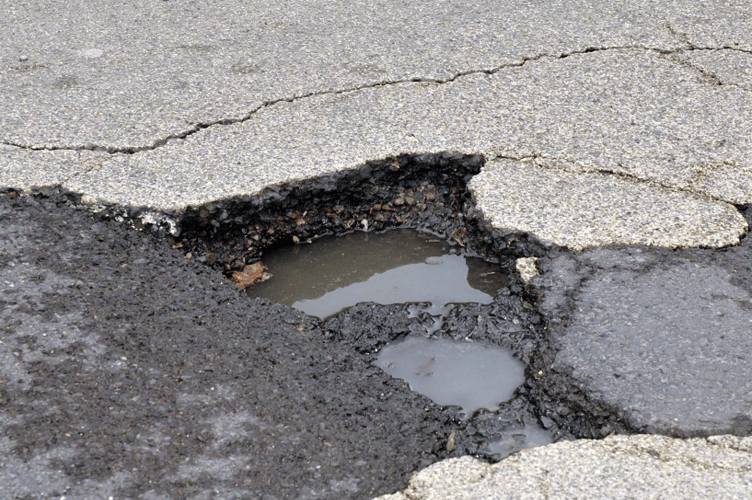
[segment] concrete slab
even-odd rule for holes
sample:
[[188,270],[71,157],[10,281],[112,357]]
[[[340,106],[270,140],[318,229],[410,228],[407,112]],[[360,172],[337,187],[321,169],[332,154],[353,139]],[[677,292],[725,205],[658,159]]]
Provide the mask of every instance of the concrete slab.
[[606,246],[621,243],[668,247],[719,247],[739,243],[739,237],[747,233],[747,222],[733,206],[691,193],[664,189],[658,185],[597,173],[578,173],[537,167],[534,161],[519,162],[508,160],[497,160],[486,164],[484,170],[471,181],[470,189],[485,218],[499,231],[518,231],[533,234],[543,242],[551,243],[579,251],[591,246]]
[[107,160],[109,155],[100,152],[67,150],[63,151],[37,151],[4,145],[0,145],[0,185],[4,188],[11,187],[29,192],[36,188],[62,185],[75,175],[93,170],[100,167],[101,163]]
[[468,457],[447,460],[427,468],[414,475],[404,492],[381,496],[377,500],[408,500],[471,499],[475,500],[571,498],[646,499],[673,498],[708,498],[739,499],[747,497],[752,485],[752,439],[724,436],[683,441],[660,436],[613,436],[600,441],[561,442],[541,448],[524,450],[494,465],[490,465]]
[[733,85],[747,91],[752,91],[752,52],[747,52],[736,50],[692,50],[673,54],[671,58],[696,69],[701,72],[708,84],[721,85]]
[[748,51],[752,50],[752,40],[750,40],[748,27],[752,21],[748,2],[744,0],[731,0],[719,5],[713,5],[696,2],[663,2],[657,1],[646,3],[645,8],[653,12],[658,16],[664,19],[664,26],[672,32],[684,39],[688,46],[697,47],[730,47]]
[[302,96],[418,79],[447,80],[466,72],[487,71],[545,54],[571,53],[594,47],[656,47],[674,49],[684,44],[640,3],[594,5],[588,2],[547,2],[545,7],[514,0],[501,7],[494,1],[471,2],[301,1],[270,2],[200,1],[186,5],[175,2],[86,2],[81,0],[68,3],[64,14],[55,3],[40,1],[24,5],[4,1],[0,30],[6,43],[0,61],[0,122],[0,141],[30,147],[132,149],[147,148],[165,139],[193,132],[205,125],[243,120],[265,103]]

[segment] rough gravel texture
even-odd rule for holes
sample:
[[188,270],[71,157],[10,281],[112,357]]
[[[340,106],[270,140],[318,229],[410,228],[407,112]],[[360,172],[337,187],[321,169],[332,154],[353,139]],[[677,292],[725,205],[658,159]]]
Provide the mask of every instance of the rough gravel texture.
[[0,481],[4,498],[219,498],[365,498],[404,487],[409,474],[443,457],[447,437],[455,428],[451,412],[443,412],[426,399],[409,391],[405,384],[366,364],[356,352],[340,343],[325,343],[313,322],[292,309],[246,298],[219,274],[146,235],[50,200],[0,195],[0,316],[2,327],[0,334]]
[[184,135],[209,124],[243,120],[268,103],[325,92],[334,92],[415,79],[446,80],[464,72],[490,70],[542,54],[564,54],[599,46],[682,47],[683,41],[663,26],[664,16],[651,15],[640,0],[625,5],[593,4],[589,2],[549,2],[544,7],[515,0],[501,7],[494,1],[425,2],[288,0],[284,2],[255,1],[252,8],[236,0],[201,0],[188,3],[141,0],[126,3],[73,0],[62,13],[57,2],[35,1],[33,9],[5,0],[0,25],[5,49],[0,56],[0,129],[4,140],[28,146],[76,147],[87,146],[127,149],[151,147],[167,138]]

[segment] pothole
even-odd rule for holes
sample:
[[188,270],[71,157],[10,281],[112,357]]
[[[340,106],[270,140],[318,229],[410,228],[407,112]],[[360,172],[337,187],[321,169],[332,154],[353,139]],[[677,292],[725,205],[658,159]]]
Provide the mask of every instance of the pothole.
[[[458,411],[458,434],[452,444],[452,455],[471,454],[493,460],[535,442],[571,436],[593,437],[603,426],[604,410],[610,420],[619,421],[617,413],[588,402],[588,398],[580,394],[570,410],[568,400],[547,398],[551,387],[567,388],[573,385],[567,378],[552,378],[540,365],[549,362],[546,326],[536,310],[536,299],[516,268],[517,259],[544,256],[552,249],[529,234],[493,229],[476,207],[466,185],[481,170],[483,157],[449,153],[402,156],[371,162],[361,168],[271,187],[257,196],[230,199],[188,209],[180,215],[179,231],[172,231],[175,247],[181,249],[187,258],[199,260],[224,273],[227,278],[259,272],[268,261],[271,249],[289,246],[292,252],[304,250],[310,242],[362,230],[364,238],[376,239],[377,233],[391,228],[419,228],[452,245],[458,256],[474,255],[495,262],[496,271],[508,277],[508,283],[489,301],[476,299],[473,303],[460,306],[434,298],[409,298],[410,303],[364,302],[348,290],[345,302],[322,310],[308,309],[309,314],[322,318],[317,327],[323,342],[343,342],[372,363],[384,347],[413,335],[459,342],[471,342],[509,350],[525,367],[525,383],[517,389],[510,400],[499,403],[495,410],[477,409],[464,424]],[[288,281],[300,289],[308,286],[306,276],[312,270],[304,268]],[[291,305],[308,299],[291,297],[273,299]],[[139,210],[133,209],[126,214],[130,220],[139,221]],[[591,423],[588,405],[593,407],[597,422]],[[425,258],[413,264],[430,265]],[[165,235],[168,229],[164,224],[160,232]]]
[[[493,415],[515,398],[516,391],[525,381],[525,364],[518,358],[529,357],[529,349],[533,344],[532,305],[511,294],[509,288],[514,281],[515,260],[507,258],[494,262],[472,255],[457,241],[436,233],[404,228],[375,232],[356,231],[340,236],[325,236],[309,242],[271,249],[263,254],[264,279],[246,288],[248,296],[265,298],[287,305],[324,320],[325,329],[335,338],[352,346],[371,362],[393,377],[403,380],[412,390],[430,398],[440,406],[457,406],[463,425],[474,423],[474,417],[481,413]],[[474,451],[492,458],[501,458],[518,449],[550,443],[555,436],[538,425],[529,407],[511,420],[497,420],[492,429],[475,430],[471,440]],[[529,314],[515,312],[515,306]],[[459,318],[473,318],[470,323]]]
[[[470,286],[485,295],[471,303],[457,304],[452,299],[421,295],[407,297],[410,303],[364,302],[359,297],[328,311],[308,311],[322,319],[312,319],[283,306],[266,304],[253,310],[253,323],[263,324],[240,340],[274,339],[274,330],[264,330],[263,320],[280,317],[295,337],[326,354],[292,359],[293,350],[280,348],[289,337],[279,336],[277,347],[269,356],[289,382],[266,394],[266,404],[301,379],[325,388],[321,399],[306,402],[304,389],[291,396],[296,406],[289,419],[294,419],[311,407],[331,413],[332,398],[346,393],[347,380],[302,375],[289,365],[338,367],[354,360],[364,368],[363,386],[378,387],[376,403],[360,413],[347,414],[346,425],[374,431],[372,416],[381,410],[391,419],[399,406],[425,417],[419,427],[427,430],[430,454],[420,465],[449,456],[474,455],[494,462],[520,449],[571,436],[594,437],[630,429],[613,425],[620,417],[615,410],[590,399],[587,388],[550,370],[557,352],[539,312],[535,289],[529,288],[519,272],[532,276],[538,271],[530,257],[543,257],[549,249],[526,234],[498,231],[489,227],[475,208],[465,185],[483,164],[479,158],[452,154],[393,158],[353,171],[274,188],[256,197],[227,200],[188,210],[179,221],[181,233],[170,242],[183,251],[186,259],[195,259],[222,271],[228,279],[252,265],[270,262],[272,248],[286,246],[292,251],[302,251],[346,233],[354,233],[371,244],[388,228],[421,228],[428,232],[420,237],[444,247],[435,253],[408,258],[401,265],[441,266],[454,259],[475,255],[491,260],[491,269],[505,279],[502,284]],[[512,393],[494,394],[486,401],[446,401],[458,408],[438,409],[425,398],[407,392],[404,385],[360,361],[394,363],[393,351],[401,346],[410,352],[403,377],[411,385],[410,377],[437,380],[443,359],[463,356],[457,346],[512,353],[513,361],[524,365],[525,382],[521,385],[511,376]],[[192,370],[209,380],[218,363],[246,368],[249,358],[233,338],[204,335],[213,328],[196,335],[204,344],[223,344],[232,357],[205,359]],[[246,305],[213,277],[206,289],[206,304],[226,299],[242,316]],[[149,339],[123,331],[122,338],[141,349],[161,350],[148,345]],[[138,224],[139,210],[112,209],[112,213]],[[304,268],[290,282],[301,288],[313,270]],[[543,279],[562,279],[567,273],[552,273],[542,260]],[[493,276],[468,264],[467,273],[483,279]],[[251,378],[242,379],[250,394],[259,389]],[[179,276],[171,276],[178,291],[188,287]],[[137,269],[142,260],[119,264],[124,269]],[[376,265],[361,281],[387,270]],[[292,469],[308,462],[310,456],[299,455]],[[381,455],[401,454],[405,448],[393,447]],[[277,375],[263,369],[255,380]],[[80,198],[73,195],[63,203],[81,204]],[[366,433],[367,446],[381,444]],[[395,404],[396,392],[410,396]],[[165,343],[167,354],[182,352]],[[327,347],[341,354],[327,359]],[[390,237],[407,230],[397,229],[384,233]],[[294,304],[302,298],[274,299]],[[273,269],[270,284],[282,277]],[[563,294],[551,300],[572,300]],[[181,370],[178,382],[189,380]],[[197,314],[196,322],[203,326],[204,319]],[[481,385],[470,380],[463,387]],[[417,356],[424,347],[433,351]],[[360,400],[357,393],[346,401]],[[115,278],[120,267],[112,266]],[[162,267],[160,276],[171,273]],[[365,454],[357,463],[370,460]]]
[[439,404],[460,406],[466,418],[480,408],[496,410],[499,402],[511,399],[516,388],[524,382],[524,365],[513,357],[509,350],[485,344],[477,344],[469,339],[461,341],[425,338],[441,328],[446,314],[454,307],[462,307],[466,303],[490,304],[501,289],[507,287],[511,280],[498,264],[468,255],[459,245],[433,234],[409,229],[396,229],[378,233],[355,232],[338,237],[324,237],[311,244],[280,248],[266,254],[264,260],[271,278],[247,288],[249,297],[262,297],[291,306],[310,315],[325,319],[359,303],[408,304],[411,317],[425,316],[429,323],[429,328],[402,341],[384,346],[375,363],[391,375],[407,382],[413,390],[429,397]]
[[471,302],[489,304],[501,287],[510,285],[510,278],[498,265],[470,255],[456,243],[452,244],[438,235],[407,229],[395,229],[377,233],[359,231],[338,237],[330,236],[317,239],[311,244],[300,244],[276,249],[264,254],[263,261],[270,278],[247,288],[250,297],[264,297],[276,302],[291,306],[312,316],[324,319],[360,302],[374,302],[385,305],[390,304],[428,302],[432,305],[424,310],[416,308],[415,314],[426,313],[440,319],[448,304]]

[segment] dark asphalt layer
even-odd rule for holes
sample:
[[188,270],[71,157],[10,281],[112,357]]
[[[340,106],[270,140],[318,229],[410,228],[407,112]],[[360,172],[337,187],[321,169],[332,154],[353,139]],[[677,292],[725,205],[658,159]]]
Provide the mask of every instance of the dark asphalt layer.
[[448,437],[456,427],[456,412],[442,410],[365,361],[342,342],[325,342],[315,323],[292,309],[246,298],[218,272],[189,259],[162,241],[54,200],[10,194],[0,195],[0,475],[2,498],[281,498],[366,498],[403,489],[410,473],[444,457]]
[[700,249],[673,250],[633,247],[592,249],[578,254],[554,252],[538,262],[543,274],[537,282],[540,312],[548,322],[548,360],[539,360],[540,384],[547,395],[567,403],[563,412],[549,410],[548,415],[562,424],[573,411],[579,411],[576,393],[589,400],[590,411],[610,413],[615,423],[604,420],[601,434],[605,435],[623,425],[631,432],[657,433],[680,437],[717,435],[727,433],[743,436],[752,434],[752,289],[752,240],[746,237],[739,246],[720,250]]
[[[553,249],[537,262],[541,273],[523,299],[519,281],[491,305],[460,308],[446,320],[439,334],[466,336],[511,348],[529,366],[527,383],[497,414],[478,414],[469,426],[461,423],[456,409],[442,409],[368,363],[383,344],[423,326],[401,306],[360,305],[323,324],[287,307],[248,298],[217,271],[170,246],[170,238],[159,239],[78,208],[62,194],[32,197],[9,193],[0,195],[0,476],[4,498],[367,498],[403,489],[411,473],[448,456],[486,455],[487,444],[513,428],[541,425],[561,437],[601,437],[614,432],[645,432],[681,436],[752,433],[752,336],[752,240],[732,248],[671,250],[640,247],[600,248],[577,253]],[[498,238],[485,245],[504,247]],[[445,451],[451,434],[452,453]]]

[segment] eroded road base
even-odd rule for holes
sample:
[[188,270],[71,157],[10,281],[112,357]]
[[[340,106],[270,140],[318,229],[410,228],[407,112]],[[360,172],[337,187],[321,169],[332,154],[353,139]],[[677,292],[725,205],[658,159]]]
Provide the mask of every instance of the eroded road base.
[[[486,445],[512,427],[538,423],[561,437],[595,437],[638,430],[633,419],[603,398],[594,398],[568,370],[550,370],[559,343],[549,330],[550,309],[539,310],[541,288],[532,288],[514,273],[514,258],[545,255],[553,249],[524,234],[493,231],[473,205],[466,183],[482,166],[482,158],[448,154],[393,158],[353,171],[269,191],[256,198],[218,203],[187,211],[173,237],[158,225],[139,233],[106,217],[123,217],[140,229],[142,210],[110,208],[96,216],[79,208],[76,196],[49,190],[33,198],[10,192],[1,196],[2,228],[3,375],[1,420],[5,461],[0,478],[16,498],[85,495],[155,498],[203,497],[248,498],[366,498],[403,489],[411,473],[443,458],[468,454],[494,460]],[[440,408],[370,364],[377,349],[411,331],[421,331],[421,318],[409,318],[404,306],[360,305],[323,323],[286,307],[247,299],[225,277],[258,259],[267,247],[365,228],[377,230],[399,225],[428,228],[487,258],[495,259],[515,280],[491,305],[459,308],[437,334],[494,343],[511,349],[527,365],[525,385],[496,413],[478,413],[466,425],[453,408]],[[559,297],[564,305],[574,291]]]
[[[189,210],[181,225],[181,234],[175,239],[186,254],[224,272],[227,276],[262,257],[263,249],[282,244],[308,243],[323,235],[340,234],[355,230],[378,230],[403,226],[427,229],[443,235],[478,255],[499,262],[500,268],[514,279],[494,305],[476,311],[472,308],[457,308],[456,323],[447,324],[435,335],[462,338],[472,332],[475,339],[509,348],[528,365],[553,349],[546,336],[547,320],[536,313],[538,296],[515,272],[515,259],[522,257],[543,257],[553,250],[569,253],[524,233],[496,230],[484,219],[467,188],[470,179],[479,172],[484,162],[483,157],[444,153],[399,157],[371,163],[360,169],[275,188],[249,200],[236,200]],[[545,370],[546,377],[541,377],[539,363],[526,372],[528,382],[518,390],[517,397],[495,414],[476,416],[476,422],[464,436],[468,442],[458,440],[458,452],[475,454],[493,460],[495,456],[483,454],[488,444],[505,429],[534,420],[560,438],[568,436],[601,437],[616,432],[629,433],[623,412],[600,401],[593,402],[569,375]],[[344,341],[357,350],[370,362],[376,350],[416,329],[417,319],[408,320],[407,307],[370,305],[355,308],[324,324],[328,338]]]

